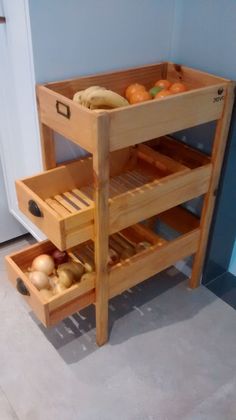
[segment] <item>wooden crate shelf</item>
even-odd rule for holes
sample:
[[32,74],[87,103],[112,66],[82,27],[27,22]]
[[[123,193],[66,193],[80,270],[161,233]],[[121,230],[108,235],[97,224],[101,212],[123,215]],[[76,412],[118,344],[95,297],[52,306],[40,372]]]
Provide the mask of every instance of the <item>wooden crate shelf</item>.
[[[37,96],[39,111],[42,153],[45,172],[16,182],[17,194],[20,208],[47,236],[50,240],[8,257],[7,262],[10,278],[15,286],[20,277],[30,293],[25,298],[40,320],[47,326],[53,325],[68,316],[91,304],[95,304],[97,344],[102,346],[108,339],[108,307],[109,299],[173,264],[180,259],[194,254],[194,262],[189,286],[195,288],[200,284],[203,265],[228,133],[234,98],[234,83],[226,79],[170,62],[164,62],[141,67],[45,84],[37,86]],[[81,253],[92,252],[92,263],[95,269],[95,279],[75,285],[46,302],[30,282],[25,272],[33,257],[43,252],[51,252],[55,246],[62,250]],[[166,78],[173,82],[182,81],[187,87],[188,91],[159,100],[153,100],[112,110],[90,110],[73,101],[73,94],[92,85],[102,86],[123,95],[127,86],[133,83],[141,83],[150,89],[157,80]],[[216,120],[216,128],[211,156],[206,156],[166,135],[205,123]],[[134,242],[144,238],[152,244],[149,248],[121,261],[110,269],[108,264],[109,252],[114,235],[125,235],[127,240]],[[57,166],[53,131],[62,135],[91,153],[91,157]],[[156,218],[181,234],[169,242],[149,229]],[[202,214],[199,220],[179,205],[202,194],[204,198]],[[143,223],[149,218],[149,228]]]
[[[110,159],[109,208],[109,232],[113,233],[153,215],[161,212],[204,193],[208,190],[212,167],[209,158],[204,155],[189,148],[184,148],[181,144],[170,138],[164,138],[156,141],[156,151],[145,145],[123,149],[112,153]],[[92,158],[87,158],[56,168],[35,176],[16,182],[19,207],[47,236],[59,249],[63,250],[94,237],[94,185],[90,183],[93,176]],[[29,205],[33,199],[41,213],[41,217],[33,215]],[[170,152],[172,142],[176,156]],[[168,146],[165,150],[165,141]]]
[[[218,119],[222,113],[224,100],[215,100],[219,95],[218,90],[223,95],[227,87],[227,80],[186,67],[164,62],[138,68],[83,77],[37,86],[37,96],[39,104],[41,122],[92,153],[96,150],[96,134],[100,115],[95,111],[91,111],[72,101],[74,93],[93,85],[103,86],[123,95],[127,86],[135,82],[143,84],[150,89],[158,79],[167,78],[172,82],[183,81],[189,88],[188,92],[167,98],[163,101],[154,100],[149,102],[106,111],[109,121],[109,150],[111,151],[119,149],[180,130]],[[58,114],[58,103],[61,108]],[[167,119],[167,115],[172,116]]]

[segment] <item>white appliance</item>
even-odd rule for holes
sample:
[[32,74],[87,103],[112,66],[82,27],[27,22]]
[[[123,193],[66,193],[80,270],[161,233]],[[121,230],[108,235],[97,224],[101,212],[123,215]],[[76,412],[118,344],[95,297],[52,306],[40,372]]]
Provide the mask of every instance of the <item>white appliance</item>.
[[11,215],[9,211],[6,192],[3,175],[1,160],[0,161],[0,243],[2,243],[6,241],[26,233],[26,231],[20,223]]

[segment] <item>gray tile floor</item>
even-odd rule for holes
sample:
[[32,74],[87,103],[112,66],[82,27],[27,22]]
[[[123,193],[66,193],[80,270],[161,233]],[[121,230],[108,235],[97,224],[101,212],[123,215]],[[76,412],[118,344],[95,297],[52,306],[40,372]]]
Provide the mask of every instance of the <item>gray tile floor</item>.
[[236,312],[204,287],[192,291],[188,290],[186,278],[174,268],[170,268],[158,276],[112,300],[110,307],[110,342],[101,348],[97,348],[95,343],[94,310],[90,308],[69,318],[54,328],[47,330],[40,324],[7,280],[3,261],[4,255],[22,247],[27,244],[28,238],[23,238],[0,248],[0,297],[1,301],[0,310],[1,321],[0,328],[0,420],[186,420],[236,420]]

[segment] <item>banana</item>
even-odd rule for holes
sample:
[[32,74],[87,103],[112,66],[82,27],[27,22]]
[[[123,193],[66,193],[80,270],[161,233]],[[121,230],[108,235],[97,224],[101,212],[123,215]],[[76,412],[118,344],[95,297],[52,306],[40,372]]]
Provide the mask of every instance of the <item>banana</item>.
[[105,90],[105,88],[98,86],[92,86],[86,89],[85,89],[81,96],[81,104],[86,107],[89,108],[90,108],[89,96],[94,92],[98,90]]
[[92,91],[88,94],[86,98],[89,105],[90,109],[102,108],[103,106],[105,107],[114,108],[121,107],[129,105],[128,101],[120,95],[110,90],[104,89],[97,89]]
[[128,101],[120,95],[114,92],[103,87],[97,86],[92,86],[86,89],[76,92],[73,97],[73,100],[82,105],[86,107],[94,110],[98,110],[121,107],[129,105]]
[[80,105],[81,103],[81,99],[84,92],[84,90],[82,90],[77,92],[76,92],[73,97],[73,101],[75,101],[79,103]]
[[87,96],[95,90],[100,89],[106,89],[99,86],[92,86],[88,88],[87,89],[76,92],[73,97],[73,100],[79,103],[80,104],[85,106],[89,108],[89,104],[87,102]]

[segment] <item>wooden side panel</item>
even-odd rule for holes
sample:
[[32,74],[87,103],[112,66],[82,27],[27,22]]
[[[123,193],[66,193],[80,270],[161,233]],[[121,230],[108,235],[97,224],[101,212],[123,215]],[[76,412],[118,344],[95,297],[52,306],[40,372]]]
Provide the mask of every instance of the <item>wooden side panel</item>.
[[188,232],[191,230],[198,228],[200,224],[200,220],[194,215],[184,208],[179,206],[177,206],[158,215],[157,218],[159,219],[170,227],[178,232],[183,233],[183,234]]
[[111,270],[109,277],[109,294],[110,298],[115,296],[130,288],[172,265],[177,261],[186,257],[196,252],[200,235],[200,230],[197,229],[180,237],[161,247],[155,246],[148,250],[133,257],[129,260]]
[[132,83],[137,83],[144,84],[147,88],[151,88],[157,80],[164,77],[164,70],[166,66],[165,63],[158,63],[160,64],[155,64],[118,71],[82,77],[74,79],[57,82],[50,83],[45,86],[71,99],[76,91],[82,90],[94,85],[102,86],[112,90],[124,96],[125,89]]
[[21,295],[27,303],[31,308],[41,322],[46,326],[48,321],[48,310],[47,305],[42,303],[39,298],[37,291],[20,269],[14,262],[10,257],[6,257],[6,265],[7,269],[8,277],[15,289],[16,289],[17,279],[18,278],[22,279],[28,290],[29,290],[30,296],[25,296]]
[[[57,214],[53,210],[48,207],[46,203],[42,200],[25,185],[20,181],[16,181],[16,189],[18,201],[19,208],[38,228],[42,230],[59,249],[63,247],[61,240],[61,221]],[[37,217],[31,214],[28,207],[29,200],[34,200],[43,214],[43,217]]]
[[55,310],[71,302],[93,290],[94,290],[95,286],[95,274],[94,276],[87,280],[77,284],[71,287],[57,296],[57,297],[49,301],[48,306],[48,307],[50,314]]
[[214,98],[218,97],[218,88],[226,87],[226,83],[209,87],[203,88],[168,97],[162,100],[156,100],[111,111],[109,113],[111,119],[110,132],[110,150],[114,150],[125,147],[165,135],[169,133],[184,129],[218,119],[221,116],[223,108],[223,101],[215,101]]
[[172,63],[168,63],[167,76],[168,79],[173,82],[181,82],[186,83],[188,87],[192,88],[196,88],[213,85],[221,83],[225,83],[227,80],[223,78],[204,72],[184,66]]
[[179,173],[171,175],[163,179],[155,181],[142,187],[133,194],[128,192],[120,195],[110,200],[110,233],[113,233],[133,224],[178,205],[186,201],[203,194],[208,190],[212,167],[210,164],[204,166],[185,173]]
[[67,191],[87,185],[90,183],[93,175],[92,164],[92,158],[87,158],[85,159],[77,160],[75,161],[48,171],[40,173],[30,177],[22,179],[20,182],[22,182],[26,185],[41,198],[44,199],[55,196],[57,194],[61,194]]
[[90,239],[94,239],[94,209],[89,209],[79,213],[80,214],[70,216],[66,218],[61,222],[62,230],[62,245],[64,251],[69,248],[77,245]]
[[68,138],[75,143],[78,144],[89,152],[93,152],[95,135],[94,130],[96,131],[96,126],[97,114],[86,109],[86,108],[79,105],[67,98],[43,86],[37,86],[37,95],[40,111],[41,122],[60,134]]
[[52,326],[58,323],[67,317],[72,315],[76,312],[77,312],[94,303],[95,301],[95,294],[94,290],[80,296],[74,300],[70,301],[63,306],[60,307],[56,309],[50,313],[49,321],[47,327]]
[[186,144],[182,143],[174,138],[168,136],[164,136],[147,142],[148,146],[173,159],[192,169],[196,168],[203,165],[210,163],[211,161],[210,157],[204,154],[197,150],[195,150]]

